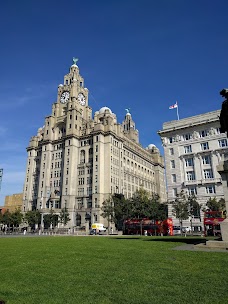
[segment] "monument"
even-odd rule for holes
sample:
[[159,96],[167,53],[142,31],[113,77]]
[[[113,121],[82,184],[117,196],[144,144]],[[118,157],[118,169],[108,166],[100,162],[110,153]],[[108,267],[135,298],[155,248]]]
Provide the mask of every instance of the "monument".
[[[221,242],[217,240],[213,241],[207,241],[206,244],[202,245],[202,244],[195,245],[196,248],[200,248],[215,249],[228,250],[228,218],[227,218],[222,222],[220,223],[222,238]],[[223,188],[224,196],[226,207],[226,211],[228,211],[228,153],[224,153],[222,160],[220,161],[218,167],[217,165],[217,170],[218,172],[221,176]],[[222,133],[226,133],[228,137],[228,89],[223,89],[220,93],[221,96],[225,98],[225,99],[222,104],[222,107],[220,115],[220,126],[221,124],[220,132]]]
[[[223,160],[221,161],[217,167],[217,170],[221,176],[222,180],[223,189],[224,193],[224,197],[226,206],[226,213],[228,210],[228,154],[227,152],[224,156]],[[220,93],[221,96],[225,98],[225,99],[222,104],[222,107],[220,117],[220,123],[221,127],[220,130],[222,133],[226,133],[228,138],[228,89],[223,89]],[[228,218],[227,218],[219,225],[221,226],[222,240],[224,244],[225,248],[227,248],[228,250]]]

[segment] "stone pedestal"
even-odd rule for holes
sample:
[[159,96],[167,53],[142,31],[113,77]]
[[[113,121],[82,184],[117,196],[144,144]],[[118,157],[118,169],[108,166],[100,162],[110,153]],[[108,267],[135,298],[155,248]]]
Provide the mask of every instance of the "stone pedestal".
[[[226,154],[224,161],[221,161],[217,167],[217,170],[220,175],[221,175],[223,188],[224,196],[226,206],[226,210],[228,213],[228,157]],[[228,218],[226,218],[221,224],[220,222],[222,236],[222,240],[226,242],[228,242]]]

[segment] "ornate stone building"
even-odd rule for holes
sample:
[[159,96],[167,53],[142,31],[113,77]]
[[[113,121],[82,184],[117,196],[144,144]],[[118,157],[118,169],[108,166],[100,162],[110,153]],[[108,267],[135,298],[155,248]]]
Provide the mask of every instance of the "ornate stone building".
[[128,198],[141,186],[151,193],[159,193],[162,202],[166,200],[166,194],[164,178],[164,163],[158,149],[152,144],[145,149],[139,144],[139,135],[128,109],[122,124],[118,123],[116,116],[109,108],[103,107],[92,116],[92,110],[88,103],[88,89],[84,87],[84,80],[79,73],[79,67],[74,63],[70,68],[69,74],[64,76],[64,83],[58,86],[57,100],[52,106],[51,115],[47,116],[43,127],[38,129],[37,135],[32,137],[27,148],[28,157],[23,196],[24,211],[38,208],[43,214],[48,213],[51,209],[58,214],[62,208],[67,207],[70,215],[69,227],[82,226],[86,223],[100,222],[107,224],[101,216],[101,205],[111,194],[118,193]]
[[[189,195],[195,194],[199,203],[205,206],[205,204],[210,197],[215,197],[219,199],[224,197],[221,178],[216,168],[220,161],[228,150],[228,145],[225,133],[220,133],[220,121],[219,123],[220,110],[215,111],[183,119],[165,122],[162,130],[158,132],[161,138],[164,147],[166,174],[167,183],[168,201],[173,201],[178,193],[183,190]],[[201,210],[201,216],[193,218],[193,225],[196,229],[203,226],[203,214]],[[172,208],[169,204],[169,216],[172,217]],[[183,225],[190,226],[189,219]],[[179,225],[178,221],[174,218],[174,223]]]

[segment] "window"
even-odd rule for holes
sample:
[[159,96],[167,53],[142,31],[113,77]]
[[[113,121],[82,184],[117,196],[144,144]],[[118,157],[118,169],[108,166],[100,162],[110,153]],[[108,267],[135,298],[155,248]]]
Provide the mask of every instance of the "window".
[[199,137],[202,138],[208,136],[208,132],[209,134],[208,130],[201,130],[203,131],[199,131]]
[[96,147],[95,151],[98,152],[98,145],[96,145]]
[[174,138],[172,137],[171,137],[167,140],[169,140],[169,143],[173,143],[174,142]]
[[187,153],[191,153],[192,152],[192,148],[191,145],[187,145],[189,146],[184,146],[184,153],[186,154]]
[[171,168],[175,168],[175,161],[173,160],[171,160],[170,163]]
[[210,165],[211,163],[211,159],[210,155],[206,155],[202,157],[202,161],[204,165]]
[[172,175],[172,182],[174,182],[175,184],[176,180],[176,174],[172,174],[171,177]]
[[201,150],[208,150],[209,149],[209,145],[208,142],[203,142],[205,143],[201,143]]
[[177,195],[177,188],[173,188],[173,196],[176,197]]
[[169,154],[172,155],[174,155],[174,149],[172,148],[169,149]]
[[184,141],[192,139],[192,135],[189,133],[185,134],[183,136]]
[[215,186],[213,185],[208,185],[210,186],[206,186],[206,193],[208,194],[212,194],[216,193],[215,188]]
[[212,169],[205,169],[203,170],[204,174],[204,178],[206,179],[210,179],[213,178],[213,174]]
[[197,191],[196,187],[189,187],[188,190],[188,194],[189,196],[194,195],[198,194],[197,193]]
[[219,147],[227,147],[227,139],[222,139],[218,141],[219,145]]
[[185,159],[185,165],[186,167],[190,167],[194,166],[194,163],[193,158],[189,158]]
[[195,172],[193,171],[187,171],[186,174],[188,182],[189,181],[195,180]]
[[81,150],[80,155],[80,161],[81,165],[83,163],[85,163],[85,150]]

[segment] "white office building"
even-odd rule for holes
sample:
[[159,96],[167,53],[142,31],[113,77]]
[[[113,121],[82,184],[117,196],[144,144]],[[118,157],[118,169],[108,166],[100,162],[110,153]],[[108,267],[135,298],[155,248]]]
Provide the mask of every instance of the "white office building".
[[[163,123],[163,129],[158,132],[161,138],[164,149],[167,189],[168,202],[173,201],[178,193],[183,190],[189,195],[193,194],[197,196],[197,201],[204,206],[210,197],[219,199],[224,197],[221,178],[216,168],[219,162],[227,151],[227,141],[226,134],[220,132],[220,125],[219,120],[220,110],[215,111],[182,119]],[[201,211],[200,217],[192,219],[195,229],[203,226],[203,212]],[[173,218],[171,204],[169,205],[169,216]],[[189,220],[184,221],[184,226],[190,226]],[[179,225],[179,221],[174,218],[174,224]]]

